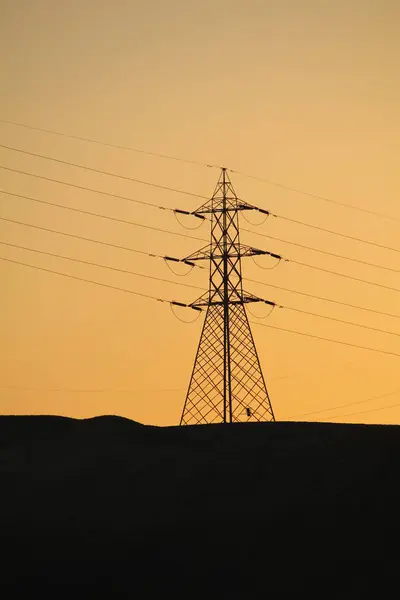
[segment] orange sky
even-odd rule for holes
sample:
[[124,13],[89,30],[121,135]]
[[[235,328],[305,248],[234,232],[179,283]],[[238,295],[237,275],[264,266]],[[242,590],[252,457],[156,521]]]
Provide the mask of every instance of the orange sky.
[[[4,0],[0,2],[0,118],[227,167],[400,218],[399,198],[400,6],[396,0],[243,0],[98,1]],[[145,423],[172,424],[178,423],[201,329],[201,320],[190,326],[177,321],[167,305],[0,261],[0,413],[50,413],[80,417],[109,413],[120,414]],[[341,346],[254,325],[253,331],[277,419],[282,419],[361,401],[400,389],[398,358]],[[81,142],[0,123],[0,143],[210,196],[218,176],[217,170]],[[0,198],[0,216],[161,254],[187,255],[201,246],[200,242],[80,215],[3,194]],[[231,177],[239,197],[278,213],[398,248],[398,223],[339,207],[237,175]],[[161,261],[0,221],[0,240],[200,286],[207,286],[207,274],[198,270],[183,278],[175,277]],[[250,259],[242,264],[245,277],[400,315],[399,294],[286,263],[271,271],[262,271]],[[1,189],[185,233],[170,213],[1,170]],[[65,166],[0,148],[0,165],[171,207],[194,209],[201,200]],[[138,278],[0,246],[0,256],[187,303],[201,295],[198,290]],[[399,269],[399,255],[275,219],[253,230]],[[281,309],[260,322],[400,353],[400,338],[332,322]],[[291,258],[400,288],[400,274],[351,263],[243,232],[242,241]],[[400,320],[301,297],[273,288],[247,283],[246,290],[280,303],[400,333]],[[398,404],[395,408],[342,417],[341,421],[399,423],[400,393],[307,417],[322,419]],[[206,225],[193,234],[208,238]],[[263,314],[262,307],[253,307],[253,314]]]

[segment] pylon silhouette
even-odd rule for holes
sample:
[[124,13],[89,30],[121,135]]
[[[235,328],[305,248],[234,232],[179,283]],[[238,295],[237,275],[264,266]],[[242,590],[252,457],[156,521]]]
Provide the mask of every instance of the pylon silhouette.
[[216,423],[228,423],[248,421],[275,421],[270,399],[264,379],[246,311],[246,303],[265,302],[273,306],[274,304],[243,291],[242,284],[241,257],[258,255],[277,255],[240,244],[239,211],[256,210],[269,214],[263,210],[239,200],[235,193],[226,169],[223,167],[212,199],[191,213],[198,216],[211,215],[211,244],[183,259],[191,263],[208,259],[210,267],[209,291],[189,306],[195,309],[206,310],[206,314],[192,373],[180,422],[181,425]]

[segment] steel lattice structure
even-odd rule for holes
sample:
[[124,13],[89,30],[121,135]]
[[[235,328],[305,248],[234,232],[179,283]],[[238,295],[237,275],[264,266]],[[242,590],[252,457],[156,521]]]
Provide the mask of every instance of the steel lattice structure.
[[241,258],[271,253],[240,244],[239,213],[245,210],[262,210],[241,201],[236,195],[226,169],[222,168],[212,199],[191,213],[200,217],[211,215],[211,243],[183,260],[190,263],[203,260],[210,261],[209,291],[189,306],[197,310],[207,310],[180,423],[182,425],[201,424],[222,422],[227,423],[250,421],[275,421],[270,399],[264,379],[246,311],[246,304],[256,302],[272,303],[245,292],[242,286]]

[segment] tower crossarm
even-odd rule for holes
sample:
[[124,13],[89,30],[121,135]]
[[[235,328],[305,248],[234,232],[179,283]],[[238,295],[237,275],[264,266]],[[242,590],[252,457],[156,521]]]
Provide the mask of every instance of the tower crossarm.
[[[232,300],[230,303],[233,305],[239,305],[253,303],[263,303],[268,305],[273,308],[277,306],[275,302],[261,298],[252,294],[243,291],[241,297],[236,300]],[[203,309],[209,306],[214,306],[223,305],[223,301],[218,301],[210,300],[207,292],[201,296],[195,301],[187,305],[186,306],[195,310]]]
[[191,213],[185,211],[185,214],[190,214],[199,218],[204,218],[204,215],[211,214],[242,211],[249,211],[253,210],[269,216],[271,214],[270,211],[261,208],[243,201],[234,196],[225,199],[231,200],[232,202],[224,205],[222,196],[221,198],[214,196],[213,199],[207,202],[194,211],[190,212]]
[[[234,247],[228,254],[229,258],[241,258],[245,257],[266,255],[281,261],[282,256],[265,250],[259,249],[247,245],[236,243]],[[182,259],[182,262],[206,260],[219,259],[223,259],[224,255],[216,244],[212,245],[208,245],[201,249]]]

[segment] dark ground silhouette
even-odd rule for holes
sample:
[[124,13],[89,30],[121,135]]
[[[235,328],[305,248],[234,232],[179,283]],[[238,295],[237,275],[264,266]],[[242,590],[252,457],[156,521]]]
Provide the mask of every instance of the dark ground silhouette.
[[119,417],[100,417],[83,421],[59,417],[5,417],[0,417],[0,523],[2,554],[0,587],[15,594],[27,589],[43,593],[65,590],[86,598],[88,593],[144,598],[335,598],[398,597],[399,547],[399,503],[400,427],[305,423],[277,423],[158,428],[145,426]]

